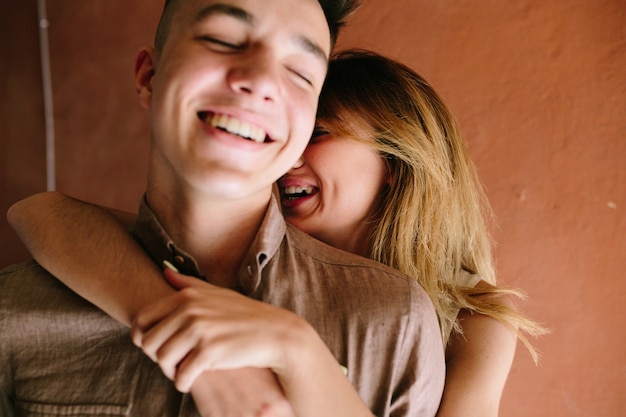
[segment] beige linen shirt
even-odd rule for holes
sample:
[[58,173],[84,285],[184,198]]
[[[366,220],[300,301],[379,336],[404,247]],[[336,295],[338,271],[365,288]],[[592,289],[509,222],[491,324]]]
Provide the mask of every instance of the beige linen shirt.
[[[385,266],[327,246],[285,223],[276,202],[273,198],[262,225],[239,272],[240,291],[249,296],[295,312],[307,320],[317,331],[340,363],[348,369],[347,377],[376,416],[435,416],[442,393],[445,375],[443,347],[435,312],[426,294],[413,280]],[[40,416],[58,415],[87,416],[192,416],[197,414],[189,396],[178,393],[156,366],[131,344],[128,330],[73,293],[35,263],[26,263],[7,268],[0,272],[0,416]],[[135,231],[136,237],[153,259],[160,264],[166,258],[185,273],[201,277],[195,261],[173,243],[146,204],[142,203]]]

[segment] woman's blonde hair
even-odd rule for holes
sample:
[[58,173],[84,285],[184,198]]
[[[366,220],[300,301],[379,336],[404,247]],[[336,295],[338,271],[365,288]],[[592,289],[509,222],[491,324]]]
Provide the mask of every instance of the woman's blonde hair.
[[[462,332],[457,319],[458,311],[464,309],[495,318],[511,328],[528,347],[535,362],[538,357],[524,334],[539,335],[545,330],[515,310],[498,302],[498,294],[522,295],[518,290],[496,288],[490,238],[486,223],[492,216],[484,191],[454,120],[441,98],[425,80],[407,66],[370,51],[351,50],[338,53],[330,63],[328,75],[320,99],[318,117],[331,134],[340,137],[354,137],[354,131],[371,131],[371,138],[363,138],[364,143],[373,144],[388,164],[391,179],[371,236],[371,258],[397,269],[410,276],[415,277],[429,295],[439,316],[443,339],[446,345],[451,331]],[[478,275],[493,287],[488,289],[467,287],[460,284],[467,272]]]

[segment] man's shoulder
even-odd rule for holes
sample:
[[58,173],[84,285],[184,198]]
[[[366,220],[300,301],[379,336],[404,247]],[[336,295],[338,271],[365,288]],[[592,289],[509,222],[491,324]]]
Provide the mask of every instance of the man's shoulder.
[[[290,287],[295,291],[307,294],[307,300],[314,300],[314,308],[318,311],[332,311],[337,318],[342,317],[354,318],[354,312],[358,312],[359,321],[363,319],[369,329],[397,326],[393,332],[408,332],[414,335],[426,332],[437,341],[441,340],[438,323],[432,302],[417,280],[381,263],[339,250],[316,240],[290,225],[287,230],[285,248],[290,253],[281,262],[280,276],[274,278],[283,283],[286,275]],[[298,313],[301,306],[295,306]],[[380,334],[390,334],[386,331]]]
[[15,273],[19,271],[26,270],[33,268],[42,268],[35,261],[31,259],[32,260],[28,260],[16,263],[0,268],[0,276],[3,276]]
[[321,279],[327,282],[334,282],[341,286],[349,286],[368,287],[374,291],[378,289],[384,290],[388,294],[395,292],[400,296],[414,298],[421,303],[429,303],[428,297],[423,289],[414,278],[379,262],[350,253],[333,247],[313,238],[295,227],[288,225],[286,236],[286,244],[289,250],[293,252],[295,263],[299,273],[316,272],[310,275],[317,277],[320,271],[324,272]]
[[47,282],[53,278],[49,273],[34,260],[29,260],[7,266],[1,269],[0,270],[0,288],[6,289],[15,287],[20,288],[24,288],[32,282],[37,281]]
[[44,283],[54,280],[53,276],[34,260],[29,260],[7,266],[0,270],[0,286],[7,287],[7,286],[11,287],[17,284],[21,288],[25,287],[25,284],[35,281],[40,281]]
[[408,277],[396,270],[378,262],[331,246],[316,239],[296,228],[288,224],[286,233],[287,243],[290,247],[308,257],[314,262],[328,263],[340,267],[372,268],[382,273],[394,275],[403,279]]
[[20,312],[24,314],[31,314],[46,311],[61,312],[74,310],[81,311],[94,309],[89,303],[76,294],[36,262],[31,260],[7,266],[0,271],[0,310],[14,314]]

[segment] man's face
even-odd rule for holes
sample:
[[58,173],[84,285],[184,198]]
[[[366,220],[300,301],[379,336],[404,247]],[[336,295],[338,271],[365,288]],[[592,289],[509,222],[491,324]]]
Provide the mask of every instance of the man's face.
[[330,47],[329,29],[318,0],[190,0],[182,4],[173,17],[168,38],[161,52],[152,56],[146,64],[154,66],[154,73],[146,78],[147,98],[141,101],[152,109],[153,127],[153,168],[169,170],[181,185],[222,198],[238,198],[269,189],[272,183],[288,170],[304,150],[313,129],[318,97],[324,80]]

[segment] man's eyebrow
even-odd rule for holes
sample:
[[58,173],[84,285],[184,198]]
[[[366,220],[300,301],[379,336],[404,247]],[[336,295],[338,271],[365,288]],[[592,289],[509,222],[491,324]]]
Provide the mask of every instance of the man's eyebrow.
[[321,59],[325,65],[329,64],[328,63],[328,57],[325,51],[321,47],[311,40],[304,36],[295,36],[295,43],[302,47],[308,52],[312,53],[315,57]]
[[202,9],[196,14],[195,21],[196,23],[206,18],[211,15],[217,14],[221,14],[229,16],[241,21],[249,25],[254,25],[254,17],[249,13],[243,9],[230,5],[221,3],[217,3],[206,7]]
[[[200,10],[197,14],[195,18],[196,23],[214,14],[221,14],[229,16],[241,21],[249,25],[254,25],[255,21],[254,16],[242,8],[222,3],[216,3]],[[308,38],[304,36],[294,36],[295,44],[300,46],[307,52],[312,53],[317,58],[322,60],[325,66],[327,64],[329,59],[324,49]]]

